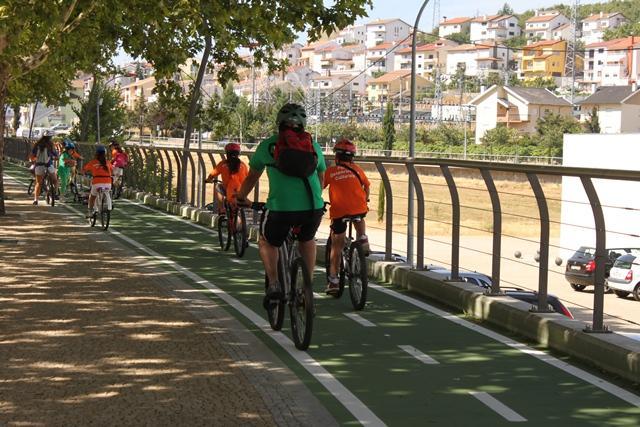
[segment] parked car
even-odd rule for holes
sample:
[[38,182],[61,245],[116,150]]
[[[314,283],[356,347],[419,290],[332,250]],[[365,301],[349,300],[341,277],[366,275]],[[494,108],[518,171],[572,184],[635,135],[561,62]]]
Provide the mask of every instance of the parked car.
[[631,293],[636,301],[640,301],[640,261],[634,254],[625,254],[616,259],[610,271],[608,279],[608,285],[618,297],[625,298]]
[[[505,292],[505,295],[534,305],[538,304],[538,292],[527,290],[515,287],[501,287],[501,290]],[[490,289],[492,285],[492,281],[490,277],[482,273],[474,272],[459,272],[460,278],[466,282],[480,287],[484,289]],[[563,315],[571,319],[574,318],[569,309],[555,295],[547,294],[547,300],[550,310]],[[433,268],[428,271],[433,271],[437,273],[442,274],[449,278],[451,277],[451,271],[444,269]]]
[[[583,291],[586,287],[594,285],[595,263],[595,248],[585,246],[581,246],[568,260],[566,265],[565,278],[569,283],[572,288],[576,291]],[[605,266],[605,278],[609,278],[609,273],[615,260],[623,254],[634,253],[640,254],[640,249],[634,248],[611,248],[607,250],[607,258]],[[605,287],[605,292],[609,292],[609,288]]]

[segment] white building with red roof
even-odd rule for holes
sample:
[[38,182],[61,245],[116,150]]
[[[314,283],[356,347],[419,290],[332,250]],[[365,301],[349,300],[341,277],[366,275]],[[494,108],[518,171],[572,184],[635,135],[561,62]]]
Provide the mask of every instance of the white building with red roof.
[[379,44],[373,47],[367,48],[366,58],[367,74],[372,75],[373,73],[394,71],[395,59],[398,50],[402,49],[411,44],[408,40],[399,45],[395,42],[392,41]]
[[570,22],[568,18],[559,12],[554,10],[550,11],[542,11],[536,11],[535,15],[527,20],[525,24],[525,34],[528,39],[537,38],[541,40],[553,40],[553,31],[559,27]]
[[586,44],[591,44],[603,41],[604,33],[607,29],[613,29],[630,21],[619,12],[608,13],[600,12],[600,13],[591,15],[582,21],[582,33],[581,40]]
[[439,24],[438,29],[438,33],[439,37],[445,37],[457,33],[462,33],[470,30],[471,18],[467,17],[445,18]]
[[366,48],[372,48],[381,43],[396,42],[407,39],[412,30],[412,26],[397,18],[393,18],[389,19],[380,19],[372,21],[366,24]]
[[487,41],[474,44],[467,44],[449,48],[447,52],[446,67],[446,74],[452,76],[456,74],[459,69],[464,69],[464,74],[471,77],[482,76],[495,72],[501,72],[507,68],[508,55],[507,47],[493,41]]
[[638,65],[640,58],[640,37],[629,36],[628,37],[602,42],[590,44],[585,47],[584,74],[584,79],[583,83],[586,85],[605,86],[625,86],[638,81],[639,75]]
[[521,35],[521,30],[518,24],[518,18],[512,15],[485,15],[474,18],[470,24],[470,41],[475,42],[485,40],[504,40]]
[[[439,67],[445,68],[447,53],[449,49],[459,45],[447,39],[440,39],[432,43],[428,43],[418,46],[416,50],[416,71],[418,75],[426,78],[431,79],[435,70]],[[396,51],[395,59],[394,70],[410,70],[412,59],[412,47],[406,47]]]

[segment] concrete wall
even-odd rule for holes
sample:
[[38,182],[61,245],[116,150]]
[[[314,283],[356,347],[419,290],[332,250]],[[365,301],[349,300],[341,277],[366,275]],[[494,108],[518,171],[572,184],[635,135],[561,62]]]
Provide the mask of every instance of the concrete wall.
[[640,132],[640,106],[638,105],[622,104],[621,123],[621,133],[636,133]]
[[[640,155],[640,134],[620,134],[616,135],[590,134],[564,135],[563,165],[565,166],[630,170],[638,170]],[[605,217],[605,225],[607,232],[607,247],[633,247],[640,248],[640,238],[627,235],[626,234],[640,235],[640,182],[634,182],[607,180],[594,180],[594,185],[598,193]],[[564,177],[562,181],[562,193],[560,243],[562,257],[566,259],[580,246],[595,246],[595,236],[593,214],[582,185],[578,178]],[[623,207],[632,209],[619,209],[615,207]]]

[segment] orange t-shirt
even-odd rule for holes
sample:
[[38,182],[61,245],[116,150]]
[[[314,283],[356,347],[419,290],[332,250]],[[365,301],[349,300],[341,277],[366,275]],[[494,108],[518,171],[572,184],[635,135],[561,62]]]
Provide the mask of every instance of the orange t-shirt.
[[83,172],[88,172],[92,174],[92,185],[99,184],[111,184],[112,182],[111,176],[113,171],[109,162],[106,163],[106,170],[97,159],[94,159],[89,162],[83,167]]
[[227,160],[224,160],[218,164],[211,172],[208,179],[211,179],[221,175],[222,179],[222,184],[228,200],[233,201],[235,197],[234,193],[239,190],[243,182],[246,178],[248,174],[248,169],[245,163],[241,161],[237,173],[231,174]]
[[356,172],[360,178],[360,181],[353,172],[345,167],[339,165],[331,166],[325,171],[324,180],[324,187],[329,186],[330,210],[330,219],[336,219],[342,217],[367,213],[368,210],[366,190],[370,187],[370,183],[364,172],[360,167],[353,163],[348,163],[348,166]]

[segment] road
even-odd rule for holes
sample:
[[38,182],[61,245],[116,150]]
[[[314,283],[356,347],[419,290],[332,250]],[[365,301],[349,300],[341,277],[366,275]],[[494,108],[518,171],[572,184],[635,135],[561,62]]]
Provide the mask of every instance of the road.
[[[317,313],[312,344],[308,352],[300,352],[293,347],[286,324],[281,334],[269,330],[261,303],[263,275],[256,248],[250,247],[243,259],[219,251],[212,231],[183,220],[128,201],[118,201],[112,216],[112,234],[123,243],[181,276],[201,292],[214,299],[266,343],[273,352],[295,372],[341,424],[392,425],[502,426],[517,422],[548,426],[623,425],[640,425],[640,397],[556,358],[435,307],[416,297],[391,288],[373,285],[370,300],[363,312],[353,314],[347,297],[338,300],[318,295]],[[79,206],[42,207],[54,211],[72,210],[83,221]],[[22,171],[9,167],[9,175],[22,181],[26,178]],[[323,288],[323,274],[317,273],[314,286],[317,291]]]

